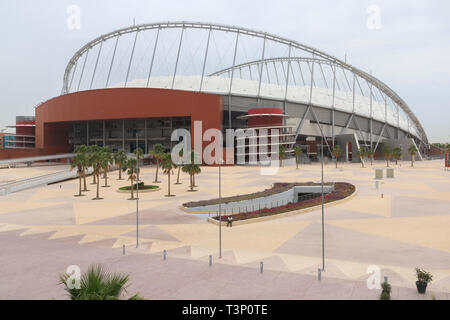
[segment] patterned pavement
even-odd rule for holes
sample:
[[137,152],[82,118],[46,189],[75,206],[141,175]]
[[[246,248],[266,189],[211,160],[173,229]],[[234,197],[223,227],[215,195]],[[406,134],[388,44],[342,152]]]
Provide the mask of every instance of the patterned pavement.
[[[92,201],[96,189],[88,177],[88,191],[84,197],[72,197],[79,190],[77,180],[24,191],[0,197],[0,236],[13,247],[23,248],[10,253],[20,261],[26,253],[26,247],[17,245],[27,240],[29,251],[36,245],[38,250],[51,254],[52,242],[76,251],[97,250],[119,256],[123,244],[136,256],[160,257],[163,250],[180,264],[191,262],[206,266],[210,253],[217,266],[258,270],[260,262],[264,260],[264,270],[277,273],[277,277],[297,277],[309,282],[316,278],[317,270],[321,263],[321,210],[273,220],[222,229],[223,258],[218,260],[218,227],[206,222],[207,215],[191,215],[178,208],[183,202],[217,197],[218,183],[218,168],[203,167],[200,175],[196,177],[198,192],[187,192],[189,178],[182,173],[182,184],[170,186],[176,197],[166,198],[167,178],[162,176],[161,191],[140,194],[139,208],[140,236],[140,248],[136,250],[136,202],[128,200],[129,195],[116,192],[117,188],[127,184],[127,180],[117,181],[117,172],[110,173],[110,188],[100,187],[101,201]],[[348,284],[363,288],[368,277],[367,268],[371,265],[380,266],[382,276],[388,276],[390,283],[400,291],[398,298],[418,298],[412,293],[415,286],[414,267],[425,268],[435,276],[428,289],[446,299],[450,290],[450,172],[444,172],[442,161],[416,162],[412,169],[407,162],[392,166],[395,170],[395,179],[383,179],[379,189],[375,188],[374,169],[384,167],[383,161],[362,169],[360,164],[341,164],[337,170],[332,163],[325,166],[325,181],[346,181],[356,185],[358,192],[353,199],[325,209],[325,241],[326,263],[323,279],[342,289]],[[320,164],[301,165],[299,170],[289,165],[279,169],[277,175],[263,176],[258,167],[224,167],[222,179],[223,196],[249,193],[268,188],[274,182],[318,181],[320,177]],[[37,174],[39,167],[4,169],[0,170],[0,180],[7,181]],[[316,292],[312,283],[302,298],[332,297],[320,290]],[[146,167],[141,174],[141,179],[149,184],[154,178],[154,167]],[[377,298],[372,294],[367,295],[363,289],[348,298]],[[163,292],[154,298],[183,298],[183,294],[172,295]],[[91,263],[102,262],[102,254],[91,255]],[[0,289],[0,298],[8,294]],[[283,298],[285,294],[280,294],[271,298]],[[41,167],[46,174],[50,167]],[[212,288],[205,295],[217,292]],[[57,166],[55,170],[62,170],[65,166]],[[0,258],[0,266],[7,262]],[[268,297],[261,290],[260,297]],[[30,242],[26,239],[39,239]]]

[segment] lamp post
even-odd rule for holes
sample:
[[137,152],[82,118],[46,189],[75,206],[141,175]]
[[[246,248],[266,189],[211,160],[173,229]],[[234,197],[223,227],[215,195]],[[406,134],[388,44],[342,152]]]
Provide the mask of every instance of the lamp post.
[[221,164],[222,160],[220,159],[218,160],[219,170],[219,258],[223,257],[222,256],[222,248],[221,229]]
[[[139,186],[139,180],[137,179],[136,183],[136,248],[138,248],[139,244],[138,240],[139,232],[139,192],[138,194]],[[139,175],[139,164],[138,145],[138,133],[136,133],[136,146],[135,151],[137,162],[137,177],[138,179]]]
[[321,137],[321,200],[322,220],[322,271],[325,271],[325,252],[324,233],[324,169],[323,148],[323,137]]

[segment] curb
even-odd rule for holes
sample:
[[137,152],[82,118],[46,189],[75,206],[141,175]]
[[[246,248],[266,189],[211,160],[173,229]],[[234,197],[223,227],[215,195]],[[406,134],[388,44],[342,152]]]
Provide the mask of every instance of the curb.
[[[158,185],[158,188],[154,189],[147,190],[143,190],[139,189],[139,193],[146,193],[155,192],[161,190],[161,189]],[[132,191],[130,190],[118,190],[120,189],[116,190],[116,192],[121,193],[129,193]],[[134,190],[135,192],[137,191],[135,190]]]

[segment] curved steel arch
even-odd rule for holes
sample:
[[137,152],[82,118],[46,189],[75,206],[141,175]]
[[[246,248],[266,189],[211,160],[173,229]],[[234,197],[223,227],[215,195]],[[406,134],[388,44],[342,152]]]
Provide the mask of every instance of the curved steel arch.
[[290,47],[299,49],[312,54],[315,57],[320,57],[350,71],[364,79],[376,87],[384,93],[400,106],[405,113],[409,116],[416,126],[420,133],[421,139],[428,144],[427,136],[422,126],[417,118],[403,99],[384,83],[371,75],[337,58],[324,52],[298,42],[281,37],[268,33],[240,27],[218,24],[195,22],[180,21],[178,22],[164,22],[138,25],[120,29],[114,31],[100,36],[91,41],[76,52],[69,62],[65,69],[62,93],[68,93],[69,76],[72,68],[80,57],[87,51],[94,46],[112,38],[119,37],[124,34],[154,29],[181,28],[203,29],[237,33],[265,39],[284,44]]
[[[376,87],[393,101],[398,104],[401,109],[411,118],[422,136],[420,137],[427,142],[427,138],[425,133],[420,123],[414,114],[402,99],[391,89],[381,81],[371,76],[364,72],[358,73],[354,72],[356,68],[348,68],[347,65],[338,64],[333,61],[329,60],[315,58],[305,57],[277,57],[273,58],[269,58],[261,60],[256,60],[240,64],[233,67],[226,68],[215,72],[208,75],[209,76],[219,76],[223,74],[227,73],[234,69],[236,69],[254,66],[258,66],[263,63],[296,61],[317,63],[340,67],[358,75],[360,77]],[[383,87],[381,88],[376,84],[378,83],[383,84]],[[377,83],[372,80],[377,80]],[[384,91],[384,88],[389,89]]]
[[207,76],[219,76],[219,75],[227,73],[233,69],[237,69],[246,67],[251,66],[258,65],[262,63],[277,62],[283,62],[296,61],[307,62],[322,63],[330,65],[338,65],[331,61],[322,59],[305,57],[277,57],[273,58],[269,58],[261,60],[256,60],[236,65],[236,66],[223,69],[212,73]]

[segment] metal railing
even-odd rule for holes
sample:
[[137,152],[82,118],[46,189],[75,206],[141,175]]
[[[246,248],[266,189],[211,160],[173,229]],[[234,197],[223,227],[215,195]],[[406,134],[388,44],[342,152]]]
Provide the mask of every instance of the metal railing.
[[[77,170],[65,170],[47,174],[33,177],[12,182],[7,183],[0,185],[0,195],[5,195],[16,192],[32,188],[70,179],[77,177]],[[93,169],[89,169],[87,173],[88,173]]]

